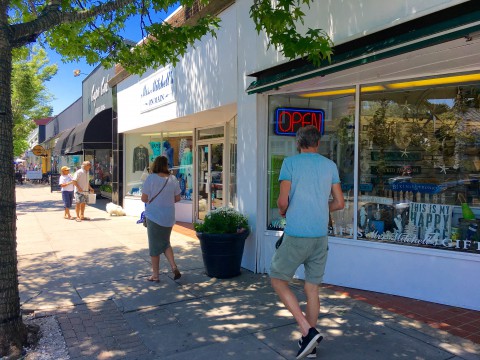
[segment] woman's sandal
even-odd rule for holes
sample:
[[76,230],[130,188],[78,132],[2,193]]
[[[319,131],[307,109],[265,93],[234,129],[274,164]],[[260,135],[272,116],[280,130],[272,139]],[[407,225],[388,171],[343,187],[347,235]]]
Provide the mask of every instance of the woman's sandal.
[[182,275],[181,274],[179,270],[177,269],[179,268],[172,268],[172,271],[174,276],[174,280],[176,280],[180,279]]
[[155,278],[154,276],[151,276],[147,278],[147,281],[159,283],[160,282],[159,278]]

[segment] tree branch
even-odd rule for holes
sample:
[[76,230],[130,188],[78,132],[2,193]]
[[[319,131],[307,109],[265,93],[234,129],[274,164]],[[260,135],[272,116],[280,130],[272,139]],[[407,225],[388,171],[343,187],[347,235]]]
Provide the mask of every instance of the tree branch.
[[10,43],[12,47],[20,47],[32,42],[35,42],[39,35],[59,24],[71,23],[79,21],[91,19],[99,15],[105,14],[135,2],[135,0],[123,0],[109,1],[103,4],[93,6],[89,9],[77,11],[61,11],[61,1],[57,0],[53,0],[47,5],[36,19],[27,23],[15,24],[9,26],[10,34]]

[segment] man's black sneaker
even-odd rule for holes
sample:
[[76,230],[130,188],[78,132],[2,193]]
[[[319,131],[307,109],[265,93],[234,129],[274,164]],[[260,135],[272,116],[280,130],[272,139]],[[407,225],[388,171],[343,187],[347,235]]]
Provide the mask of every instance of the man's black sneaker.
[[301,338],[301,346],[297,354],[296,359],[302,359],[309,355],[312,351],[323,338],[320,334],[314,327],[310,328],[308,333],[307,336]]
[[[317,357],[316,352],[316,347],[314,347],[311,353],[306,356],[306,358],[315,358]],[[298,344],[299,348],[301,348],[302,341],[303,340],[299,339]]]

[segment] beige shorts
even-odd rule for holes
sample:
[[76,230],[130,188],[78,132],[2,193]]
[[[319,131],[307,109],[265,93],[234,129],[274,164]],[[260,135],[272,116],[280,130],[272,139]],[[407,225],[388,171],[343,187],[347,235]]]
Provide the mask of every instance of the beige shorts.
[[288,281],[292,279],[298,267],[303,264],[305,269],[305,281],[310,283],[319,285],[322,283],[328,254],[328,236],[309,238],[303,238],[290,236],[285,234],[282,243],[275,253],[272,259],[270,271],[270,277]]

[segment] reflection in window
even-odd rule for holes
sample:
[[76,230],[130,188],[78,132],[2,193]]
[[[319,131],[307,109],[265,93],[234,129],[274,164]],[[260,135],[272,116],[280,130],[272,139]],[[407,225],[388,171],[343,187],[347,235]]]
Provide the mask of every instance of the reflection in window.
[[420,87],[413,87],[417,83],[404,83],[408,88],[402,88],[396,84],[385,84],[386,88],[401,88],[397,90],[372,93],[362,93],[360,115],[358,226],[360,238],[449,249],[473,250],[473,243],[466,243],[480,240],[479,222],[480,214],[480,154],[479,150],[480,140],[480,85]]
[[349,91],[321,93],[316,94],[308,99],[301,96],[272,96],[269,100],[268,175],[268,199],[267,230],[282,230],[285,225],[285,219],[279,216],[276,203],[279,193],[279,183],[278,178],[283,160],[298,153],[294,136],[280,136],[275,133],[274,115],[277,108],[317,109],[322,109],[325,114],[324,134],[320,142],[319,153],[332,160],[337,164],[344,194],[346,201],[345,209],[331,213],[330,234],[334,236],[352,238],[354,234],[353,219],[354,153],[355,146],[354,125],[354,115],[355,103],[353,94],[355,89],[349,89]]

